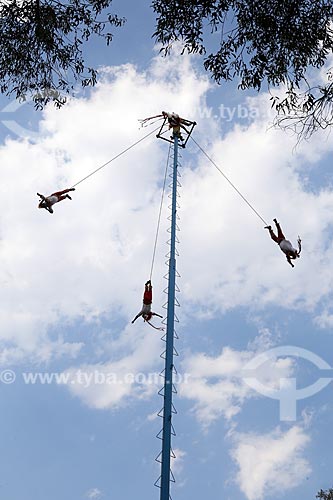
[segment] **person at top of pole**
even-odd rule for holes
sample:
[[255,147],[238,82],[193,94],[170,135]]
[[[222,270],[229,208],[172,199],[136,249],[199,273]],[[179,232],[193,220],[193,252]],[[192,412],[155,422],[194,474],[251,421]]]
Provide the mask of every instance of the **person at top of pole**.
[[132,325],[141,315],[143,317],[144,321],[145,322],[146,322],[155,329],[162,330],[162,328],[155,327],[154,325],[150,323],[150,321],[153,316],[157,316],[161,318],[164,317],[152,311],[151,312],[152,298],[152,287],[151,282],[149,279],[145,284],[145,288],[143,298],[143,305],[141,310],[135,317],[132,321]]
[[46,209],[49,213],[53,214],[53,209],[52,207],[54,204],[66,199],[72,200],[72,199],[68,194],[68,192],[75,191],[75,188],[69,188],[71,189],[67,189],[53,193],[50,195],[46,197],[44,195],[37,193],[37,194],[40,198],[39,205],[38,203],[38,208],[42,208]]
[[188,120],[182,118],[177,114],[173,112],[172,113],[168,112],[162,111],[162,116],[168,120],[169,128],[173,128],[173,133],[178,136],[182,141],[183,139],[180,130],[181,128],[184,129],[187,134],[191,133],[186,129],[185,125],[186,126],[190,126],[193,123]]
[[139,120],[142,126],[146,126],[148,122],[154,119],[159,119],[163,118],[163,119],[168,121],[169,129],[173,128],[173,135],[171,138],[175,135],[183,140],[180,133],[181,127],[189,137],[190,133],[192,132],[185,127],[193,127],[197,123],[183,118],[174,112],[170,112],[162,111],[162,113],[157,115],[152,116],[144,119]]
[[268,229],[270,234],[271,239],[278,244],[280,248],[285,255],[288,262],[293,268],[294,264],[290,261],[296,259],[300,257],[301,249],[301,240],[298,236],[298,251],[293,247],[290,241],[286,239],[283,233],[280,225],[275,218],[273,220],[276,226],[277,232],[277,236],[270,225],[265,227],[265,229]]

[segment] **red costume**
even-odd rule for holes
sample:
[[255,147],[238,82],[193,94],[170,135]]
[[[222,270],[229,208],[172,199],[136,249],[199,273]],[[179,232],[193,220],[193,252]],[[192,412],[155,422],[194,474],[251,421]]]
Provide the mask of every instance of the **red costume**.
[[145,289],[143,299],[143,303],[146,305],[151,305],[152,303],[152,286],[150,281],[148,281],[145,285]]
[[146,322],[154,328],[159,330],[163,330],[163,328],[160,328],[156,327],[150,323],[150,319],[154,316],[158,316],[162,318],[163,317],[156,313],[151,311],[152,297],[152,287],[151,282],[150,280],[145,283],[145,288],[143,298],[143,305],[141,310],[132,321],[133,324],[140,316],[142,316],[145,322]]

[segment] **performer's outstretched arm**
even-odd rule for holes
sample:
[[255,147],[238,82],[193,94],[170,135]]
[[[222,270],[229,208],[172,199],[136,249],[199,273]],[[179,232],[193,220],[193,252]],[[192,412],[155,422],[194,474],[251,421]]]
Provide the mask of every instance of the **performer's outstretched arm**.
[[140,312],[140,314],[139,312],[133,320],[132,321],[132,325],[142,314],[142,312]]
[[289,264],[293,267],[294,267],[294,265],[291,261],[291,258],[289,254],[288,255],[287,253],[286,258]]
[[298,241],[297,239],[298,243],[298,256],[300,255],[302,248],[301,243],[301,239],[298,235]]
[[151,315],[153,316],[157,316],[161,318],[162,318],[164,317],[158,314],[159,313],[152,312]]

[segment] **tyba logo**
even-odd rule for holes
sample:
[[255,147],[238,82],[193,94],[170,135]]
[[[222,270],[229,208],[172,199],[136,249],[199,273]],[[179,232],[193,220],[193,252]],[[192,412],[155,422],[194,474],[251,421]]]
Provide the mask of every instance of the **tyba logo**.
[[[314,383],[304,388],[297,389],[295,377],[285,378],[281,377],[279,380],[279,388],[274,388],[266,386],[255,376],[243,376],[244,382],[259,393],[267,397],[280,401],[280,420],[285,421],[296,421],[296,401],[308,398],[324,389],[333,379],[332,377],[321,377]],[[309,361],[315,365],[319,370],[332,370],[331,366],[324,360],[320,357],[312,352],[305,349],[294,346],[283,346],[268,350],[260,354],[247,363],[243,370],[246,371],[246,375],[259,369],[259,367],[269,360],[276,359],[283,356],[301,358]]]

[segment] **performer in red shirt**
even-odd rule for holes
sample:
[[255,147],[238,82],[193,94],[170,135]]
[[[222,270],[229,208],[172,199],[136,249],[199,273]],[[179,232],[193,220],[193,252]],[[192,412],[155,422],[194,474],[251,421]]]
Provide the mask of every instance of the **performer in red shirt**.
[[151,312],[152,298],[152,287],[151,282],[150,280],[145,283],[145,287],[143,299],[143,305],[141,310],[132,321],[132,325],[141,315],[143,317],[144,321],[154,328],[159,330],[163,330],[163,328],[160,328],[156,327],[150,323],[152,316],[157,316],[161,318],[164,317],[152,311]]
[[45,196],[38,193],[37,194],[40,198],[41,199],[38,205],[38,208],[44,208],[51,213],[53,213],[53,209],[52,207],[54,204],[59,202],[67,198],[71,200],[73,199],[67,194],[67,193],[71,191],[75,191],[75,188],[69,188],[71,189],[66,189],[62,191],[56,192],[46,197]]

